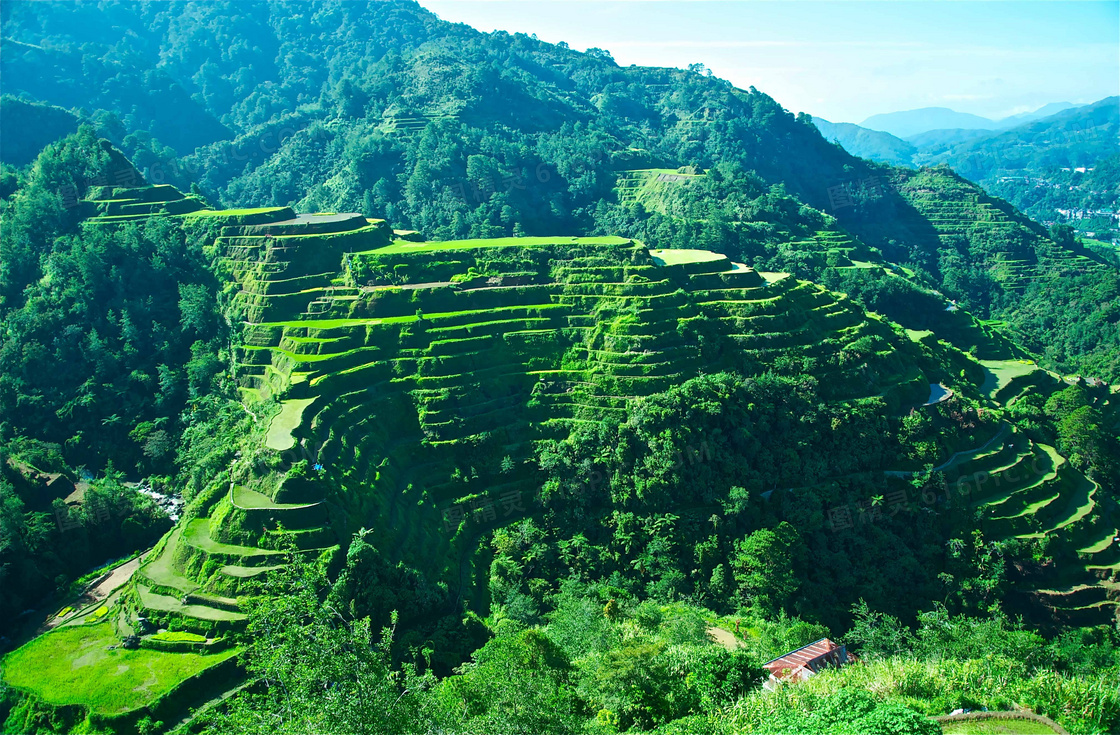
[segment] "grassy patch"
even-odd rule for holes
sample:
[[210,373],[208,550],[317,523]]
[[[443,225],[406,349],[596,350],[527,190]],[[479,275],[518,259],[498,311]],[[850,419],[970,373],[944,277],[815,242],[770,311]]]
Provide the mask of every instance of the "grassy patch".
[[183,217],[213,217],[238,216],[281,211],[286,207],[261,207],[259,208],[233,209],[223,210],[201,210],[184,214]]
[[994,400],[997,393],[1015,378],[1029,374],[1039,369],[1037,365],[1033,363],[1019,360],[985,360],[980,362],[984,368],[986,376],[985,380],[981,387],[981,391]]
[[221,573],[228,576],[242,579],[255,577],[267,572],[282,569],[284,565],[263,566],[253,567],[237,565],[226,565],[220,568]]
[[199,585],[176,571],[173,566],[173,558],[182,530],[182,526],[177,526],[171,532],[159,556],[153,559],[140,568],[140,574],[158,585],[174,588],[184,593],[192,592],[198,589]]
[[97,712],[111,714],[126,712],[144,705],[170,690],[178,683],[236,654],[236,648],[215,654],[167,653],[146,649],[129,650],[108,648],[119,643],[108,622],[92,625],[64,627],[37,638],[7,656],[3,661],[4,679],[11,686],[31,692],[48,703],[56,705],[82,704]]
[[970,720],[948,721],[942,723],[942,730],[945,735],[1052,735],[1055,731],[1044,723],[1021,719],[1003,719],[989,718],[981,720]]
[[164,631],[155,634],[151,637],[156,640],[169,641],[202,642],[207,640],[206,636],[194,633],[179,631]]
[[266,446],[279,451],[290,449],[296,443],[292,433],[300,424],[304,409],[314,401],[315,397],[304,399],[292,399],[283,401],[280,412],[274,416],[269,426],[266,438]]
[[655,262],[658,266],[667,266],[725,260],[726,256],[708,250],[690,249],[658,249],[648,251]]
[[210,553],[226,554],[234,556],[271,556],[280,555],[282,552],[228,544],[213,540],[209,534],[209,519],[203,518],[191,521],[186,527],[183,533],[183,538],[187,543]]
[[244,620],[247,615],[205,605],[184,603],[174,597],[153,592],[143,585],[136,585],[142,605],[147,609],[175,613],[200,620],[224,622]]
[[236,507],[252,510],[269,509],[286,510],[313,507],[319,503],[295,503],[287,504],[277,503],[267,496],[257,491],[241,486],[234,486],[232,490],[232,501]]
[[773,284],[789,277],[789,273],[779,272],[767,272],[759,271],[759,273],[767,284]]

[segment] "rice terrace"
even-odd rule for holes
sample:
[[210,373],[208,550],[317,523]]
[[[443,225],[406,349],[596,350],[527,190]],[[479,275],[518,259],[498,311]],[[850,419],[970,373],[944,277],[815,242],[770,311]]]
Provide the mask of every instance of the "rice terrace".
[[[1111,221],[1120,192],[1120,104],[1096,97],[990,118],[931,106],[869,116],[863,125],[819,120],[675,54],[695,41],[657,43],[666,65],[644,65],[639,41],[583,52],[515,30],[475,31],[485,9],[400,1],[100,3],[14,1],[3,8],[0,298],[0,731],[7,733],[595,733],[797,734],[1108,733],[1120,731],[1120,281]],[[609,25],[641,6],[653,27],[714,34],[710,54],[748,54],[763,41],[777,58],[840,22],[835,4],[782,4],[666,2],[556,11],[551,2],[519,7],[546,27],[577,34],[572,18]],[[989,40],[1012,49],[1057,22],[1049,3],[1019,9],[910,3],[895,17],[923,44],[973,38],[964,17],[1022,17]],[[1056,6],[1094,28],[1119,18],[1115,1]],[[735,45],[720,35],[756,22],[760,37]],[[855,1],[847,12],[865,20],[883,8]]]

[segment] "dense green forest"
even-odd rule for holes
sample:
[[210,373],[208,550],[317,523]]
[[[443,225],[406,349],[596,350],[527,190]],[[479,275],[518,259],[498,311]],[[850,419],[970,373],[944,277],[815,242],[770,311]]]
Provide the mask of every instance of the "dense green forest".
[[[410,2],[4,4],[0,272],[0,630],[4,652],[0,721],[12,732],[400,733],[938,733],[951,710],[1028,708],[1077,733],[1120,729],[1120,636],[1117,632],[1120,417],[1109,383],[1120,376],[1120,282],[1115,265],[1061,226],[1049,231],[950,168],[899,169],[854,158],[760,91],[736,89],[702,69],[620,68],[609,55],[446,23]],[[847,643],[860,662],[770,692],[762,663],[826,636]],[[108,562],[148,549],[130,581],[103,601],[72,603]],[[153,499],[166,494],[186,502],[174,523]],[[57,629],[35,637],[45,614]]]

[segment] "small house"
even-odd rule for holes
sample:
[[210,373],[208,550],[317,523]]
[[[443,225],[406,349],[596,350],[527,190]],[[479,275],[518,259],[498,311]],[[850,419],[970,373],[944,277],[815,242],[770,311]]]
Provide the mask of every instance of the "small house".
[[775,690],[780,684],[804,681],[825,668],[836,668],[855,661],[855,657],[847,651],[846,646],[837,644],[825,637],[763,664],[770,673],[768,680],[763,684],[767,690]]

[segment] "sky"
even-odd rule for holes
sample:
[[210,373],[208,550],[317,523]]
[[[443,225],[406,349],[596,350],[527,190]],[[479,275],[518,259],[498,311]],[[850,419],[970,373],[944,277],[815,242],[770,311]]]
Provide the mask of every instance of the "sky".
[[502,30],[532,34],[547,42],[566,42],[574,49],[605,48],[620,65],[677,66],[699,63],[741,88],[755,86],[793,112],[803,111],[836,122],[860,122],[874,114],[926,107],[946,107],[995,119],[1033,110],[1052,102],[1088,103],[1120,93],[1120,0],[1047,1],[857,0],[545,0],[418,0],[446,21],[463,22],[482,31]]

